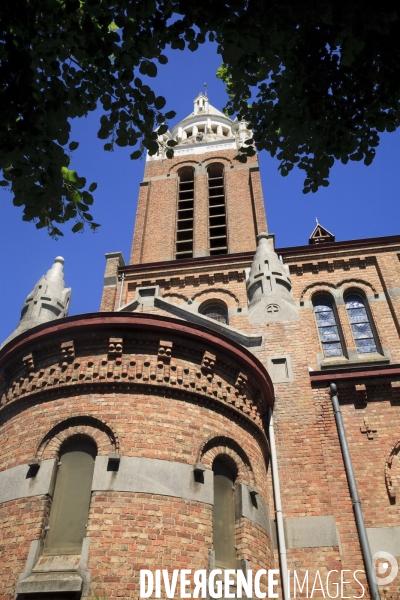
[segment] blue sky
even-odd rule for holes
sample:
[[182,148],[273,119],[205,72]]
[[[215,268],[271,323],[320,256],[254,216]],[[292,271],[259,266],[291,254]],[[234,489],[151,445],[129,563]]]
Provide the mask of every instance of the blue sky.
[[[93,210],[95,221],[102,223],[98,233],[71,234],[69,226],[64,229],[64,237],[56,241],[50,239],[45,230],[36,230],[34,224],[22,222],[20,209],[12,206],[11,194],[0,189],[0,232],[2,247],[0,258],[1,277],[0,310],[0,341],[4,340],[15,328],[25,298],[38,280],[50,267],[55,256],[64,255],[66,284],[72,288],[71,314],[98,311],[100,302],[106,252],[122,251],[128,261],[134,223],[139,184],[143,176],[144,160],[134,161],[129,160],[130,148],[118,148],[112,153],[103,152],[103,141],[96,138],[100,113],[91,113],[88,117],[72,122],[72,139],[81,143],[74,153],[72,167],[89,182],[98,182]],[[367,168],[361,163],[338,164],[331,170],[330,185],[314,194],[303,195],[302,190],[303,174],[295,168],[285,179],[277,172],[278,162],[263,151],[259,156],[260,166],[269,230],[275,233],[277,247],[306,244],[315,224],[315,217],[341,240],[391,235],[399,233],[400,213],[400,131],[383,135],[374,163]],[[206,44],[194,53],[175,51],[167,53],[170,59],[168,65],[160,66],[157,78],[151,81],[157,94],[167,97],[167,110],[176,110],[177,116],[171,126],[193,111],[193,101],[207,81],[210,103],[221,110],[227,101],[224,85],[214,76],[221,62],[215,44]]]

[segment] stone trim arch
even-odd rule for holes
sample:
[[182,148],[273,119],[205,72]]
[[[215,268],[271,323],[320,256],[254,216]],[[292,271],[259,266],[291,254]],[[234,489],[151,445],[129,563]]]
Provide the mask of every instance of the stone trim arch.
[[310,293],[308,298],[306,298],[311,300],[311,298],[316,292],[327,292],[331,291],[324,288],[330,288],[331,290],[335,290],[336,288],[335,284],[333,284],[329,282],[321,281],[323,282],[318,282],[307,285],[304,289],[300,296],[300,300],[304,300],[305,298],[306,293],[313,289],[314,288],[316,288],[313,293]]
[[397,495],[397,491],[394,479],[394,470],[392,470],[394,460],[398,453],[400,449],[400,440],[398,440],[392,447],[388,456],[385,463],[385,467],[384,471],[385,477],[385,481],[390,501],[394,503]]
[[114,452],[119,452],[120,446],[118,437],[111,427],[101,420],[90,416],[82,415],[69,418],[62,421],[56,425],[44,436],[37,449],[35,458],[42,460],[58,457],[61,448],[68,438],[75,436],[81,436],[90,437],[97,447],[98,456],[105,456]]
[[214,157],[206,158],[202,163],[206,169],[209,164],[210,164],[221,161],[224,166],[232,165],[233,161],[225,156],[212,156]]
[[182,160],[174,165],[172,165],[168,172],[168,173],[177,175],[179,170],[184,167],[193,167],[194,170],[199,165],[199,161],[183,159]]
[[188,302],[189,300],[189,298],[183,294],[177,293],[171,292],[173,293],[167,293],[163,294],[163,298],[177,298],[183,300],[184,302]]
[[237,296],[232,292],[230,290],[226,290],[222,288],[221,288],[210,287],[205,290],[200,291],[195,294],[191,299],[193,301],[202,295],[216,293],[220,293],[225,294],[229,296],[234,299],[237,304],[238,307],[239,305],[239,300]]
[[371,284],[362,279],[351,278],[353,279],[345,279],[338,283],[336,287],[342,287],[347,284],[347,287],[342,290],[344,295],[348,289],[354,288],[359,290],[365,294],[368,292],[359,286],[364,286],[376,295],[377,291],[376,288]]
[[[366,281],[362,279],[354,278],[348,278],[340,281],[335,284],[330,282],[323,281],[310,284],[305,287],[300,296],[300,300],[311,299],[312,294],[308,295],[308,292],[314,288],[320,288],[324,292],[324,287],[329,288],[343,294],[352,286],[358,287],[360,286],[364,286],[369,289],[372,293],[377,294],[377,290],[373,285]],[[349,284],[345,289],[341,290],[345,284]],[[361,287],[361,290],[366,294],[368,292]],[[319,289],[315,291],[320,291]]]
[[243,483],[250,487],[255,485],[255,480],[250,461],[246,453],[237,442],[232,439],[225,436],[211,436],[205,440],[198,450],[196,458],[196,462],[201,462],[211,471],[214,459],[220,456],[226,456],[235,463],[237,470],[237,474],[236,483]]

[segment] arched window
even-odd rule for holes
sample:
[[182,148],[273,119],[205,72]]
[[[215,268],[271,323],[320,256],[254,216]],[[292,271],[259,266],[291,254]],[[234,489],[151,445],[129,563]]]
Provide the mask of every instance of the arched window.
[[322,345],[324,357],[328,357],[343,356],[343,348],[337,318],[335,307],[333,301],[328,297],[318,297],[313,300],[314,309],[320,340]]
[[200,310],[200,313],[223,324],[228,324],[228,312],[225,306],[221,304],[208,304]]
[[353,338],[357,348],[357,352],[361,354],[374,353],[378,352],[376,342],[365,301],[362,296],[354,293],[345,296],[345,303],[352,331]]
[[179,181],[177,216],[176,249],[176,259],[189,258],[193,258],[193,229],[194,207],[194,169],[191,167],[183,167],[178,173]]
[[88,439],[72,437],[66,444],[62,450],[60,456],[56,482],[49,522],[49,527],[44,546],[44,555],[81,554],[82,540],[86,535],[86,527],[91,496],[91,491],[95,459],[97,451],[94,443]]
[[224,165],[217,163],[210,165],[207,170],[208,178],[209,214],[209,241],[210,255],[228,254],[227,233],[226,206],[225,199],[224,172]]
[[235,516],[234,493],[234,482],[236,477],[233,471],[227,463],[220,458],[216,458],[213,463],[214,481],[213,529],[213,544],[215,555],[215,563],[217,567],[237,569],[237,561],[235,545]]

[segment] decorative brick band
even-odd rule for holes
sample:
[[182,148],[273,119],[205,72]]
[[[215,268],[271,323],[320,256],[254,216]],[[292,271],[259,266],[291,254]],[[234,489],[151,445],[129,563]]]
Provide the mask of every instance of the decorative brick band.
[[210,504],[214,503],[213,480],[213,473],[209,470],[204,471],[204,481],[200,483],[195,481],[193,466],[185,463],[140,457],[130,457],[122,456],[119,468],[117,472],[107,470],[108,461],[107,457],[97,457],[95,465],[92,487],[92,491],[132,492],[175,497]]
[[[96,456],[92,487],[92,492],[100,492],[111,491],[117,493],[123,493],[127,492],[166,496],[210,504],[214,504],[213,473],[208,468],[204,473],[203,483],[195,481],[193,466],[185,463],[139,457],[122,457],[118,472],[107,470],[108,458],[104,456]],[[22,465],[0,472],[0,503],[12,501],[19,498],[40,496],[52,493],[54,477],[55,459],[42,461],[37,474],[31,477],[27,477],[29,466]],[[248,486],[239,483],[237,487],[239,508],[238,518],[245,517],[261,526],[270,533],[269,509],[266,502],[260,495],[254,505],[250,502],[250,492]]]
[[165,317],[137,314],[97,313],[65,319],[38,327],[17,337],[0,352],[0,394],[2,411],[15,401],[32,398],[51,390],[58,393],[73,386],[96,386],[103,390],[121,388],[126,391],[133,386],[152,388],[153,393],[159,393],[161,388],[184,399],[185,394],[201,396],[204,402],[210,400],[245,418],[263,431],[263,421],[268,405],[273,404],[273,390],[271,380],[261,363],[245,348],[204,327]]
[[0,504],[21,498],[45,495],[49,494],[51,490],[54,475],[55,463],[55,459],[49,459],[41,462],[39,470],[34,472],[27,464],[20,465],[4,470],[0,472]]

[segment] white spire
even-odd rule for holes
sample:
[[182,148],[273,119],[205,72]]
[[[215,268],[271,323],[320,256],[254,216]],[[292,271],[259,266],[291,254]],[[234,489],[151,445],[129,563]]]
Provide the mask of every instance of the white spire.
[[71,294],[71,288],[65,288],[63,267],[64,261],[64,257],[56,257],[52,266],[47,272],[37,283],[33,291],[29,294],[24,303],[21,313],[21,318],[15,330],[2,345],[3,346],[15,337],[25,331],[31,328],[44,323],[67,316]]

